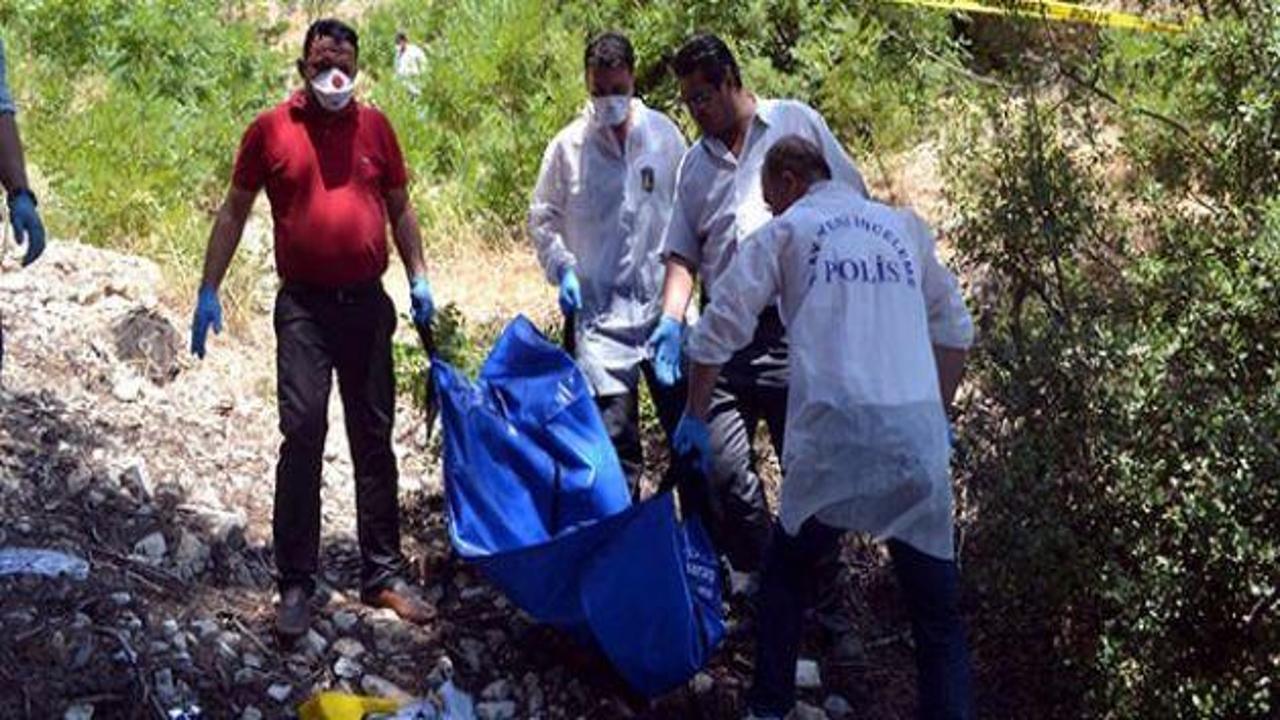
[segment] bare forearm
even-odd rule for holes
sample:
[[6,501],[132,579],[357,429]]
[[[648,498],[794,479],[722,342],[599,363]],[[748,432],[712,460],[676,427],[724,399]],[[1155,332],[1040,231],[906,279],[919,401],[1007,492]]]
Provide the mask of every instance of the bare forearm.
[[245,217],[238,215],[229,200],[220,209],[215,220],[206,251],[202,275],[201,286],[217,290],[220,286],[240,241],[245,223]]
[[691,416],[704,420],[708,417],[713,391],[721,371],[721,366],[691,363],[688,385],[686,410]]
[[665,262],[665,277],[663,289],[663,314],[684,322],[689,302],[692,295],[695,276],[693,272],[686,264],[675,258],[668,258]]
[[949,415],[950,414],[957,391],[963,377],[968,350],[935,345],[933,349],[943,404]]
[[11,192],[17,189],[28,187],[28,180],[26,172],[23,151],[15,117],[12,113],[2,113],[0,117],[0,179],[6,190]]
[[421,276],[425,277],[427,272],[420,229],[414,212],[406,207],[400,214],[395,223],[393,230],[393,234],[397,250],[404,264],[408,277]]

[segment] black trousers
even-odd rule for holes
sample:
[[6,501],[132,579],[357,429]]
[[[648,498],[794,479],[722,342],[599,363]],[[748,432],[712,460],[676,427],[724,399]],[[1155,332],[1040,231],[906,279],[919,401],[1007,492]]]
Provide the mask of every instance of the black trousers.
[[299,585],[312,591],[317,570],[321,525],[320,502],[322,461],[327,431],[327,407],[335,371],[343,405],[345,426],[351,451],[356,487],[358,539],[362,557],[361,581],[364,592],[375,591],[404,571],[400,545],[396,463],[392,448],[395,394],[391,341],[397,320],[393,304],[376,280],[368,285],[333,291],[286,284],[277,297],[274,320],[277,342],[278,392],[280,427],[283,436],[276,475],[273,528],[276,565],[281,589]]
[[[803,610],[823,588],[819,562],[838,548],[843,531],[811,518],[802,526],[797,537],[788,536],[779,524],[768,552],[757,602],[757,617],[768,621],[757,623],[754,677],[748,701],[756,715],[784,717],[795,705],[795,671],[802,635]],[[933,558],[900,541],[890,539],[887,545],[911,620],[918,675],[920,717],[930,720],[960,720],[971,717],[970,661],[964,627],[958,607],[958,571],[955,561]]]
[[[639,482],[644,470],[644,454],[640,426],[639,409],[640,399],[638,386],[625,392],[596,397],[596,403],[607,431],[621,463],[633,500],[638,500],[640,492]],[[655,406],[659,422],[670,445],[670,441],[684,409],[686,398],[686,387],[683,381],[668,388],[657,381],[652,364],[646,361],[640,367],[642,377]],[[661,487],[674,485],[675,463],[669,463],[669,469]]]
[[752,343],[737,353],[725,366],[713,392],[708,419],[713,460],[712,476],[710,480],[708,529],[718,549],[727,555],[734,569],[744,573],[760,570],[772,532],[772,521],[762,481],[756,470],[758,459],[753,442],[761,421],[768,426],[772,447],[780,460],[782,456],[787,402],[787,350],[782,323],[775,309],[771,308],[761,315]]

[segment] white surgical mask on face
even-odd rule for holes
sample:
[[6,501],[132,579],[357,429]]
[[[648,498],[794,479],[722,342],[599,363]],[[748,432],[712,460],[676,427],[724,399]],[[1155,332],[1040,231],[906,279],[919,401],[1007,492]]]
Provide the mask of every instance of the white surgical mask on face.
[[354,92],[354,81],[338,68],[331,68],[318,74],[311,82],[311,86],[318,101],[327,111],[336,112],[342,110],[350,101]]
[[599,124],[610,127],[615,127],[626,122],[629,113],[631,98],[625,95],[606,96],[592,97],[593,117]]

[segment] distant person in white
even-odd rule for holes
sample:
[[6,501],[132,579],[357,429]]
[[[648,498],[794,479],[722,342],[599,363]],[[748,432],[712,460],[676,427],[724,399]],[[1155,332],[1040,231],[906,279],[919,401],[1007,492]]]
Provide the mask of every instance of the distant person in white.
[[914,630],[922,718],[969,718],[970,688],[968,650],[957,606],[958,574],[954,557],[948,414],[973,337],[973,325],[954,276],[938,261],[933,234],[917,214],[868,200],[861,189],[832,178],[832,170],[818,144],[791,134],[768,149],[763,168],[763,196],[775,217],[740,244],[700,322],[692,328],[685,350],[690,361],[688,406],[674,437],[677,452],[692,452],[706,465],[712,460],[707,419],[720,368],[753,339],[763,309],[778,305],[789,343],[789,381],[779,517],[767,555],[758,602],[757,643],[754,682],[748,700],[754,718],[783,718],[795,704],[795,672],[804,609],[811,604],[817,561],[829,554],[847,529],[886,538]]
[[421,74],[425,70],[426,57],[423,49],[419,46],[409,42],[405,32],[401,31],[396,34],[395,40],[397,48],[395,59],[395,75],[399,78],[412,78]]

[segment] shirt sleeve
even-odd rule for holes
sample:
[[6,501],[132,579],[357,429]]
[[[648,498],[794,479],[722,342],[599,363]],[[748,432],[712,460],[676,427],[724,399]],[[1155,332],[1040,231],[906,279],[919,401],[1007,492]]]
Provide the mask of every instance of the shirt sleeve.
[[7,80],[7,65],[3,40],[0,40],[0,114],[14,114],[16,110]]
[[576,259],[569,250],[564,239],[565,226],[564,222],[568,190],[558,141],[553,141],[544,153],[528,216],[528,229],[539,261],[550,283],[558,283],[564,270],[576,266]]
[[382,182],[383,193],[404,188],[408,185],[408,171],[397,136],[389,120],[383,115],[379,114],[382,129],[385,158],[385,170]]
[[265,151],[264,132],[262,128],[263,121],[261,116],[252,122],[242,138],[235,162],[232,179],[233,185],[239,189],[251,192],[258,192],[265,183],[269,165]]
[[863,177],[829,127],[822,115],[812,108],[806,106],[814,132],[832,173],[832,179],[852,187],[865,198],[869,196]]
[[672,212],[665,231],[662,255],[664,259],[676,256],[696,268],[701,262],[701,242],[690,209],[691,200],[696,190],[688,185],[692,182],[688,176],[691,154],[696,151],[696,146],[693,150],[686,151],[677,174],[675,195]]
[[916,213],[908,211],[908,224],[916,238],[920,250],[921,272],[921,287],[925,300],[930,338],[933,345],[959,349],[968,349],[974,341],[974,325],[955,276],[937,257],[935,237],[925,222]]
[[725,274],[719,280],[714,298],[690,333],[686,353],[692,361],[706,365],[722,365],[728,362],[736,352],[750,343],[754,335],[759,317],[766,307],[777,300],[781,287],[781,254],[787,230],[785,223],[771,221],[741,243],[739,250]]

